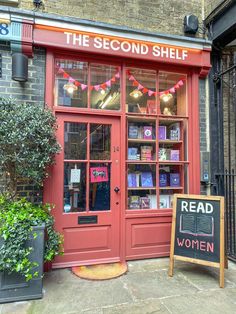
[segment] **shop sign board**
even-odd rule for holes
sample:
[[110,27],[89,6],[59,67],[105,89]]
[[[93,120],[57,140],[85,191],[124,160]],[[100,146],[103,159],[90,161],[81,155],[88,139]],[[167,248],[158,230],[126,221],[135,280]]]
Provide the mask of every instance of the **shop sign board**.
[[49,26],[35,25],[34,28],[34,43],[47,46],[64,48],[74,50],[78,50],[86,52],[100,53],[108,55],[117,56],[129,57],[155,61],[189,65],[206,66],[210,67],[209,50],[193,49],[177,46],[138,40],[124,38],[93,33],[55,28]]
[[219,196],[207,196],[176,194],[174,196],[172,225],[171,246],[169,275],[173,276],[174,259],[220,268],[220,287],[224,287],[224,267],[225,263],[224,240],[224,198]]

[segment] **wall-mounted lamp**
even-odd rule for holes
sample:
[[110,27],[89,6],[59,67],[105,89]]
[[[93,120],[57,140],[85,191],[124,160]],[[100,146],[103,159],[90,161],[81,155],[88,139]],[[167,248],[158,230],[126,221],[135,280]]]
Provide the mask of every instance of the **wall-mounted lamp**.
[[72,93],[78,89],[79,88],[72,83],[73,82],[69,82],[63,86],[63,89],[67,91],[69,94],[74,94]]
[[165,101],[163,102],[167,102],[174,97],[173,96],[171,93],[170,93],[166,94],[162,94],[164,95],[160,96],[161,100]]
[[141,91],[137,89],[136,89],[132,91],[129,95],[132,97],[136,98],[136,99],[142,96],[143,95]]
[[21,53],[13,53],[12,58],[12,79],[16,81],[22,82],[26,82],[28,79],[28,57],[25,55]]
[[196,33],[198,30],[199,22],[197,16],[193,15],[186,15],[184,18],[184,32],[190,34],[196,34]]
[[43,1],[41,0],[33,0],[33,5],[34,3],[35,8],[39,8],[43,5]]

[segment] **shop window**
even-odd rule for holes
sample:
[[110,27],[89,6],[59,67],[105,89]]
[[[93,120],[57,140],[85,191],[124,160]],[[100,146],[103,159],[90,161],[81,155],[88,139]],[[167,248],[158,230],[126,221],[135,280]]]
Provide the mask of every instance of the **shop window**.
[[57,59],[55,67],[55,105],[57,106],[76,107],[83,108],[87,107],[87,95],[88,91],[87,87],[88,73],[88,62],[83,62],[67,60],[61,60]]
[[156,94],[157,96],[156,89],[156,71],[144,69],[127,68],[126,73],[126,112],[132,113],[149,114],[156,114]]
[[120,67],[110,65],[98,64],[93,64],[78,61],[57,59],[55,67],[55,106],[75,107],[82,108],[89,108],[103,110],[120,110]]
[[159,86],[160,108],[160,113],[162,114],[172,116],[170,115],[187,116],[186,99],[186,77],[182,75],[173,73],[165,72],[159,72]]
[[91,64],[91,80],[90,84],[91,88],[91,96],[90,100],[91,108],[109,110],[120,110],[120,68],[108,65]]
[[[126,209],[130,212],[137,213],[137,211],[158,210],[170,210],[173,206],[173,195],[176,193],[188,193],[188,163],[187,144],[188,122],[186,99],[186,77],[180,74],[164,72],[156,72],[148,70],[141,70],[129,69],[127,72],[126,101],[127,123],[127,156],[126,165],[127,187],[127,198]],[[134,92],[138,93],[138,97],[134,96]],[[157,86],[157,93],[154,87]]]

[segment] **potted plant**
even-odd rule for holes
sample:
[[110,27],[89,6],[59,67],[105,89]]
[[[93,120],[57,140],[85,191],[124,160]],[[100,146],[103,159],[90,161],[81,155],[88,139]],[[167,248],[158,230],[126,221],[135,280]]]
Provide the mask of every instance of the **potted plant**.
[[17,201],[6,199],[8,197],[0,196],[0,287],[0,303],[40,298],[42,297],[42,285],[43,265],[44,261],[51,261],[57,255],[61,253],[62,236],[53,229],[54,219],[50,214],[50,207],[48,204],[44,205],[34,205],[23,198]]
[[54,155],[60,151],[60,146],[57,142],[55,132],[57,127],[56,122],[56,118],[50,110],[34,104],[22,104],[18,103],[11,98],[6,99],[0,98],[0,171],[3,179],[0,183],[0,284],[0,303],[21,300],[38,298],[42,297],[42,285],[43,261],[50,261],[59,253],[62,240],[61,236],[53,228],[54,221],[49,210],[52,206],[39,204],[34,204],[25,199],[20,199],[17,188],[19,182],[28,181],[42,191],[43,181],[48,175],[46,170],[54,161]]

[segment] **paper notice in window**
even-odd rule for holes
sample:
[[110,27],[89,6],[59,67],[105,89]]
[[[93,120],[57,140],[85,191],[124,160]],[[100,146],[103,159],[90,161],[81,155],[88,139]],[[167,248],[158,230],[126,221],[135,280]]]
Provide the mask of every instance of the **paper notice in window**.
[[80,183],[81,171],[80,169],[71,169],[71,173],[70,180],[71,183]]

